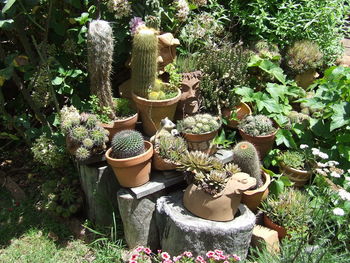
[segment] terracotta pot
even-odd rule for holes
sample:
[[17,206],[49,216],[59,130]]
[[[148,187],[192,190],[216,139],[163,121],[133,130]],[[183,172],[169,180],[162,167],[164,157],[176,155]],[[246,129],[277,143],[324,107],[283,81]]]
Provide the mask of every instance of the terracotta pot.
[[108,163],[112,168],[120,185],[124,187],[136,187],[144,184],[148,182],[150,178],[151,164],[151,160],[153,153],[153,146],[149,141],[144,141],[145,145],[146,151],[140,155],[128,158],[120,159],[115,159],[110,157],[111,148],[108,149],[105,155]]
[[295,80],[297,82],[298,86],[303,87],[301,88],[307,89],[315,80],[319,75],[316,71],[315,69],[310,69],[300,74],[296,75]]
[[153,154],[152,161],[152,169],[163,171],[170,170],[174,170],[178,167],[177,165],[167,161],[162,158],[156,150],[155,149]]
[[275,136],[278,130],[278,129],[273,133],[269,135],[259,136],[252,136],[244,132],[243,130],[239,129],[239,132],[243,139],[253,144],[256,148],[259,155],[259,159],[262,160],[270,150],[271,150],[275,140]]
[[132,94],[133,99],[138,109],[142,121],[144,132],[149,136],[153,136],[160,127],[160,121],[167,117],[171,120],[173,120],[176,108],[177,103],[181,96],[181,92],[178,88],[178,93],[176,97],[170,99],[164,100],[150,100],[140,97],[133,93]]
[[282,226],[278,225],[273,222],[272,221],[266,214],[264,214],[263,221],[264,221],[264,225],[269,228],[274,230],[277,231],[279,239],[281,240],[282,239],[287,235],[287,233],[286,229]]
[[242,102],[240,104],[236,106],[233,110],[232,109],[224,108],[222,110],[222,115],[228,120],[226,126],[230,127],[231,128],[236,128],[238,124],[238,121],[234,120],[230,120],[231,118],[232,112],[235,109],[238,120],[242,120],[245,116],[253,114],[250,108],[246,103]]
[[116,120],[110,123],[101,123],[100,126],[109,131],[109,141],[111,141],[116,133],[123,130],[134,130],[135,128],[136,123],[137,121],[138,115],[137,113],[132,116],[125,119],[120,120]]
[[296,169],[286,166],[282,163],[280,163],[280,172],[284,174],[286,176],[293,182],[294,182],[294,186],[298,187],[302,187],[303,186],[309,181],[312,175],[312,172],[310,171],[300,170]]
[[268,173],[263,172],[263,178],[264,184],[260,187],[257,189],[244,191],[242,194],[242,203],[246,205],[251,211],[256,212],[258,207],[261,203],[261,202],[267,198],[269,191],[268,187],[270,184],[271,180],[270,175],[266,174]]
[[216,146],[211,143],[218,133],[218,130],[212,132],[203,134],[198,134],[182,133],[183,136],[186,140],[188,145],[188,149],[191,151],[199,151],[204,152],[209,154],[213,154],[216,150]]
[[193,184],[189,185],[186,189],[184,194],[183,201],[185,208],[193,214],[197,216],[208,220],[219,221],[229,221],[233,220],[236,213],[241,200],[241,192],[253,186],[256,182],[256,180],[245,173],[238,173],[231,177],[226,186],[224,190],[219,194],[215,196],[210,195],[202,190],[197,186]]

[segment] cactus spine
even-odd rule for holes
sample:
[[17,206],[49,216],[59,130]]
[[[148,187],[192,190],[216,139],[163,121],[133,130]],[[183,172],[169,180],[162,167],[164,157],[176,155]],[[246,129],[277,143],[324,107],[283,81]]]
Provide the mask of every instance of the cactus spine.
[[112,149],[111,157],[119,159],[121,159],[133,157],[141,154],[145,152],[144,141],[142,135],[138,132],[134,130],[124,130],[115,134],[113,138],[111,143]]
[[[95,20],[90,23],[88,33],[87,39],[88,53],[88,67],[90,78],[90,85],[91,93],[98,97],[101,108],[106,107],[113,109],[112,92],[111,88],[110,77],[112,69],[113,53],[114,46],[113,39],[113,34],[112,29],[108,22],[101,20]],[[110,119],[115,119],[115,115],[112,110],[109,115]]]
[[257,188],[262,186],[263,184],[261,176],[261,171],[259,159],[258,154],[253,144],[252,144],[248,142],[244,141],[239,143],[234,147],[233,152],[233,163],[237,164],[241,170],[243,172],[248,174],[252,177],[256,179],[257,183]]
[[143,27],[134,35],[132,51],[132,57],[131,66],[132,70],[131,79],[132,87],[135,94],[144,98],[148,98],[148,90],[154,87],[157,75],[157,68],[158,46],[158,39],[155,30],[147,27]]

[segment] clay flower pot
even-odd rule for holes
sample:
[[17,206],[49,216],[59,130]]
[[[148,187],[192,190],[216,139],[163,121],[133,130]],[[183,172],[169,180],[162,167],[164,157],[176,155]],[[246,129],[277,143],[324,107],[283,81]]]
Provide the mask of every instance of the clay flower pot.
[[241,192],[251,187],[256,184],[256,180],[245,173],[237,173],[230,178],[226,185],[225,189],[218,194],[213,196],[205,192],[199,187],[194,184],[189,185],[186,189],[184,194],[183,201],[185,208],[193,214],[197,216],[208,220],[219,221],[229,221],[233,220],[236,213],[241,200]]
[[293,182],[294,182],[294,186],[299,187],[303,187],[310,179],[312,175],[312,172],[310,171],[300,170],[296,169],[286,166],[282,163],[280,163],[280,171],[286,176]]
[[286,230],[284,227],[274,223],[266,214],[264,214],[263,219],[264,224],[266,227],[274,230],[277,231],[279,239],[281,240],[282,239],[287,235],[287,231]]
[[244,132],[243,130],[239,129],[239,132],[243,139],[253,144],[258,152],[260,160],[264,159],[267,153],[271,150],[273,145],[275,141],[275,137],[278,130],[278,129],[273,133],[268,135],[258,136],[252,136]]
[[152,159],[152,169],[159,170],[159,171],[174,170],[179,166],[175,164],[163,159],[159,154],[156,149],[154,149],[154,153]]
[[231,120],[232,111],[235,111],[237,116],[238,120],[241,120],[248,115],[251,115],[252,113],[252,112],[250,108],[246,103],[242,102],[241,103],[234,108],[235,109],[223,108],[222,111],[222,116],[226,118],[228,120],[226,126],[227,126],[231,128],[236,128],[238,124],[238,121],[234,120]]
[[217,136],[218,132],[218,130],[215,131],[203,134],[182,133],[183,136],[186,140],[188,145],[188,149],[191,151],[200,151],[206,153],[210,155],[214,153],[216,150],[216,146],[212,144],[213,139]]
[[100,126],[109,131],[109,141],[111,141],[116,133],[123,130],[134,130],[135,128],[136,123],[137,121],[138,115],[137,113],[132,116],[125,119],[117,120],[115,120],[110,123],[101,123]]
[[176,97],[170,99],[164,100],[149,100],[136,95],[136,94],[132,93],[132,97],[138,109],[142,121],[144,132],[149,136],[153,136],[160,127],[160,121],[167,117],[171,120],[173,120],[176,108],[177,103],[181,96],[181,92],[178,88],[178,93]]
[[120,185],[124,187],[136,187],[144,184],[148,182],[150,178],[151,164],[151,160],[153,153],[153,146],[149,141],[144,141],[145,145],[146,151],[140,155],[128,158],[120,159],[115,159],[110,157],[111,148],[108,149],[105,155],[108,163],[112,168]]

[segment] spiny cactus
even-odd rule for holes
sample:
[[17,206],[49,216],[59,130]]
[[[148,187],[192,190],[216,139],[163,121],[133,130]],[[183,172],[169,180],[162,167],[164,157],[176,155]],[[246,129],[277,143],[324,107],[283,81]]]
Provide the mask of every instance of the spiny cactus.
[[67,134],[69,130],[71,130],[74,126],[79,125],[80,121],[80,115],[78,111],[74,106],[69,106],[71,107],[64,106],[61,110],[60,112],[61,128],[63,132],[63,133]]
[[[112,69],[113,53],[114,46],[113,39],[113,34],[112,29],[108,22],[101,20],[95,20],[90,23],[88,33],[87,39],[88,53],[88,67],[90,78],[90,85],[91,93],[98,97],[101,108],[106,107],[113,108],[112,93],[110,79]],[[115,119],[115,115],[113,111],[109,112],[109,116],[112,120]]]
[[157,74],[157,68],[158,46],[158,39],[155,30],[150,28],[140,26],[140,28],[134,36],[133,40],[132,51],[131,67],[132,71],[131,76],[131,82],[134,93],[144,98],[148,98],[148,91],[154,87]]
[[181,132],[185,133],[198,134],[202,134],[212,132],[219,129],[221,124],[217,117],[212,116],[209,114],[199,114],[192,116],[188,117],[183,120],[178,122],[177,127],[177,129]]
[[112,148],[111,157],[118,159],[128,158],[139,155],[145,152],[144,141],[142,135],[138,132],[134,130],[124,130],[115,134],[115,135],[112,140],[111,144]]
[[84,139],[82,143],[85,148],[90,149],[94,146],[94,141],[92,139],[88,138],[87,138],[85,139]]
[[78,142],[82,142],[86,137],[88,137],[89,132],[88,129],[81,125],[75,127],[70,131],[70,135],[69,135],[71,139],[78,143]]
[[80,120],[81,124],[85,125],[88,129],[92,129],[97,125],[98,121],[96,115],[85,113],[81,113],[80,118]]
[[163,159],[168,160],[173,163],[178,163],[181,158],[181,156],[187,152],[187,144],[185,140],[181,137],[165,136],[159,138],[159,142],[157,146],[156,145],[156,149],[159,153],[159,154]]
[[273,122],[267,117],[263,115],[259,115],[253,116],[249,115],[243,119],[238,126],[238,128],[242,130],[246,133],[252,136],[260,136],[267,135],[271,134],[276,131],[276,129],[273,125]]
[[108,141],[108,135],[104,129],[100,127],[96,127],[95,129],[90,132],[90,137],[93,141],[95,145],[100,146],[104,144],[104,143]]
[[86,148],[84,147],[80,147],[76,150],[75,155],[75,156],[78,160],[83,161],[89,158],[91,155],[90,151]]
[[248,142],[244,141],[239,143],[234,147],[233,152],[233,163],[237,164],[241,170],[243,172],[248,174],[252,177],[256,179],[257,183],[257,188],[263,185],[262,179],[261,176],[261,171],[259,159],[258,154],[253,144],[252,144]]

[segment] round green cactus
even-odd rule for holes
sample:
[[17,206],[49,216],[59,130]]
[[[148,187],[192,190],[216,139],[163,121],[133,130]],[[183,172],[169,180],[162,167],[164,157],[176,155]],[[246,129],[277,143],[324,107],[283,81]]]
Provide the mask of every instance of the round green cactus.
[[242,130],[246,133],[252,136],[260,136],[269,135],[276,131],[276,129],[273,125],[273,123],[270,118],[264,115],[259,115],[253,116],[249,115],[243,119],[238,126],[238,128]]
[[78,160],[83,161],[89,158],[91,154],[89,150],[84,147],[80,147],[76,150],[75,155]]
[[139,132],[132,130],[124,130],[117,133],[116,133],[111,142],[112,150],[111,157],[119,159],[128,158],[139,155],[145,152],[144,141],[143,137],[142,136]]
[[104,129],[99,127],[96,127],[95,129],[90,132],[90,137],[92,140],[94,144],[94,145],[99,146],[103,145],[108,139],[108,138]]
[[88,138],[84,139],[82,143],[83,145],[86,149],[91,149],[94,145],[94,141],[92,139]]
[[81,143],[84,139],[88,137],[88,129],[81,125],[78,126],[73,128],[70,133],[69,135],[72,140],[78,143]]
[[177,129],[181,132],[195,134],[202,134],[212,132],[219,129],[221,124],[217,117],[215,117],[209,114],[196,114],[198,115],[188,117],[183,120],[178,122]]

